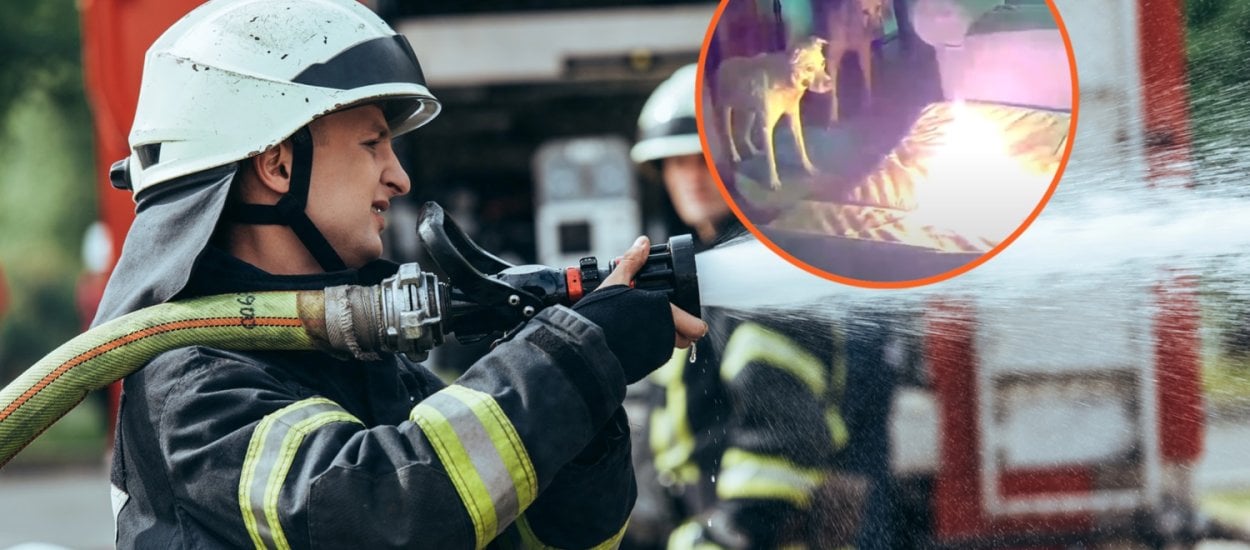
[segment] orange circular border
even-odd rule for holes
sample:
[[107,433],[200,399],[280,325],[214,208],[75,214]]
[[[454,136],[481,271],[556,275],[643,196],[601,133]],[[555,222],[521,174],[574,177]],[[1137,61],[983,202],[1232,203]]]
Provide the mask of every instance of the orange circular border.
[[972,270],[995,256],[1016,240],[1034,221],[1049,202],[1056,189],[1070,158],[1076,134],[1080,100],[1078,75],[1074,52],[1068,31],[1053,0],[1045,0],[1062,36],[1068,58],[1072,85],[1072,103],[1068,141],[1052,182],[1043,198],[1019,227],[1001,243],[974,260],[958,268],[925,278],[898,282],[878,282],[844,277],[818,269],[793,256],[765,236],[744,214],[733,199],[719,173],[717,165],[711,154],[704,123],[703,102],[704,75],[706,70],[707,54],[723,13],[729,2],[736,0],[721,0],[710,22],[700,51],[696,76],[696,123],[705,161],[725,200],[738,218],[756,238],[774,252],[794,265],[810,273],[828,280],[856,287],[882,289],[900,289],[913,288],[944,281]]

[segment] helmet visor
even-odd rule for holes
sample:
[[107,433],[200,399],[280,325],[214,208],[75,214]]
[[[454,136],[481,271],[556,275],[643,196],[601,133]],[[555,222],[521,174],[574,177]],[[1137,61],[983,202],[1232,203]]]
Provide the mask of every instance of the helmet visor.
[[314,86],[345,90],[380,84],[395,83],[410,83],[426,87],[426,81],[418,61],[407,39],[402,35],[395,34],[362,42],[343,51],[322,63],[311,65],[291,80],[297,83]]
[[[405,36],[397,34],[365,41],[343,51],[322,63],[311,65],[291,80],[296,83],[339,90],[348,90],[383,84],[413,84],[426,90],[426,81],[418,59]],[[410,118],[427,106],[432,97],[413,96],[416,101],[386,101],[382,103],[385,115],[392,129],[407,125]]]

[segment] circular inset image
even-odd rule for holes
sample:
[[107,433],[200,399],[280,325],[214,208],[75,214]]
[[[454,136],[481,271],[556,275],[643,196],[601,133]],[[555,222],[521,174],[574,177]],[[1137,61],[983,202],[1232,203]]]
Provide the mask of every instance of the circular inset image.
[[982,264],[1016,239],[1042,210],[1057,185],[1070,152],[1076,120],[1077,79],[1070,41],[1057,10],[1049,0],[725,0],[720,4],[708,30],[699,65],[699,130],[706,158],[736,214],[763,243],[798,266],[829,279],[861,287],[888,288],[913,287],[945,280]]

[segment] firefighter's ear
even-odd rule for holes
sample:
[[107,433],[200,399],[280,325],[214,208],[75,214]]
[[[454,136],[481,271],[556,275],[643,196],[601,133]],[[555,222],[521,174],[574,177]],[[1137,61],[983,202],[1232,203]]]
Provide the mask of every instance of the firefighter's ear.
[[293,151],[291,143],[287,140],[260,153],[250,159],[251,168],[261,187],[270,192],[278,194],[284,194],[289,192]]

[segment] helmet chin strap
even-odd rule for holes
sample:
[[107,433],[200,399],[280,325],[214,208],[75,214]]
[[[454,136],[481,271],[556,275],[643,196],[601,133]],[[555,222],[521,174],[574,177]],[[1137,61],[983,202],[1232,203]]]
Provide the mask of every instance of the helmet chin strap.
[[313,145],[310,131],[306,125],[292,136],[293,150],[292,169],[289,191],[274,205],[242,204],[236,203],[227,207],[225,214],[230,220],[239,223],[263,225],[285,225],[290,227],[324,271],[343,271],[347,266],[308,216],[306,212],[313,156]]

